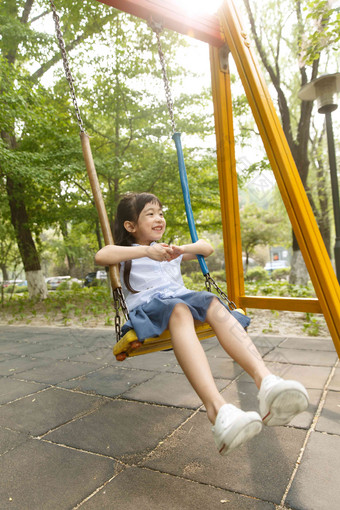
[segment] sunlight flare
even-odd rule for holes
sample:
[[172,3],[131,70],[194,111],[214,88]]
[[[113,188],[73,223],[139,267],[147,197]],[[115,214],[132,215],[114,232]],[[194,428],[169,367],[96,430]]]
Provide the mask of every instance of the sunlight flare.
[[187,12],[188,15],[199,14],[199,15],[210,14],[210,15],[216,13],[219,8],[224,0],[176,0],[176,2],[183,10]]

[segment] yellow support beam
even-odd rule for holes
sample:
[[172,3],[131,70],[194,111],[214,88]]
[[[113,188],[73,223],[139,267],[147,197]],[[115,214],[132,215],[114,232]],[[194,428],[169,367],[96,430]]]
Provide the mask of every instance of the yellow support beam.
[[[242,255],[242,243],[241,238],[237,180],[234,138],[233,119],[228,58],[229,49],[225,46],[219,49],[210,45],[211,75],[214,107],[217,154],[217,164],[219,178],[221,213],[223,232],[226,278],[229,298],[239,307],[240,303],[240,296],[244,294],[244,285]],[[220,59],[224,62],[223,71],[221,71]]]
[[285,297],[263,296],[240,296],[239,300],[242,308],[246,307],[251,308],[273,310],[298,312],[319,313],[323,313],[318,299],[314,299]]
[[317,296],[336,349],[340,357],[340,288],[299,175],[285,136],[268,91],[268,89],[237,12],[233,0],[229,0],[224,2],[219,11],[219,15],[222,31],[234,59],[251,108],[260,133],[283,200],[307,267]]

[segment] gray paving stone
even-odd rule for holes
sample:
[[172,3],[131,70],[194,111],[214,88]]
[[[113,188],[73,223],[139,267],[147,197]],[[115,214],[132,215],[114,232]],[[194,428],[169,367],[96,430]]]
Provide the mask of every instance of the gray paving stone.
[[98,365],[98,366],[111,365],[116,365],[117,361],[113,355],[111,348],[103,347],[99,347],[96,349],[84,351],[82,353],[75,356],[71,356],[70,359],[72,361],[86,362]]
[[329,385],[329,390],[340,391],[340,369],[339,367],[335,369],[333,377]]
[[[300,382],[308,389],[322,389],[324,386],[328,378],[331,371],[331,367],[304,366],[305,365],[292,365],[280,363],[275,363],[266,361],[266,366],[275,374],[287,379],[292,379]],[[251,377],[245,373],[240,376],[240,380],[248,381],[252,381]]]
[[[0,456],[10,451],[15,448],[19,445],[29,440],[29,434],[25,433],[8,429],[9,428],[0,427]],[[0,506],[1,508],[1,501]]]
[[27,380],[52,384],[56,384],[88,373],[98,368],[95,364],[76,362],[61,360],[54,362],[43,360],[45,362],[27,371],[23,371],[20,373],[20,377]]
[[85,413],[94,412],[99,407],[104,404],[104,399],[96,396],[84,395],[66,390],[51,388],[34,395],[26,397],[0,407],[0,425],[9,427],[14,430],[24,431],[33,435],[40,435],[76,417]]
[[117,364],[124,367],[131,368],[147,370],[158,372],[165,372],[171,367],[178,363],[173,351],[161,351],[145,355],[128,358],[123,362]]
[[0,341],[6,340],[25,342],[41,342],[54,340],[54,342],[63,343],[72,341],[72,336],[70,336],[70,328],[50,327],[18,326],[1,326],[0,333]]
[[115,342],[115,336],[114,331],[110,330],[105,330],[94,328],[95,329],[85,328],[69,328],[69,337],[72,338],[72,345],[77,345],[88,350],[105,349],[111,352]]
[[58,446],[41,441],[30,440],[0,458],[0,465],[2,482],[0,486],[0,495],[1,507],[5,509],[20,510],[27,509],[44,510],[69,509],[75,506],[99,486],[111,478],[121,468],[111,459],[102,457]]
[[308,389],[309,401],[309,407],[305,412],[301,413],[292,420],[289,425],[293,427],[309,429],[313,421],[314,417],[319,405],[322,394],[323,393],[321,389]]
[[317,432],[314,432],[310,437],[296,475],[294,479],[286,500],[286,505],[295,510],[334,510],[339,508],[340,494],[339,474],[340,468],[340,437]]
[[260,347],[266,349],[271,350],[279,345],[280,345],[285,341],[287,337],[274,336],[268,335],[252,335],[250,332],[250,336],[253,342],[258,348]]
[[158,443],[179,426],[191,414],[188,410],[169,408],[136,402],[116,401],[108,401],[95,412],[65,425],[48,434],[44,437],[51,441],[121,459],[125,462],[136,462],[156,447]]
[[17,356],[10,354],[4,353],[0,353],[0,362],[9,360],[17,357]]
[[217,343],[217,344],[213,346],[205,351],[208,358],[218,358],[231,360],[230,356],[226,353],[219,343]]
[[124,393],[134,386],[142,383],[153,377],[152,373],[148,371],[134,370],[115,368],[111,366],[73,380],[68,381],[59,385],[60,387],[69,388],[86,392],[89,392],[110,397],[118,396]]
[[204,350],[207,352],[212,348],[220,345],[218,340],[217,337],[210,337],[201,342],[201,344]]
[[293,470],[306,433],[305,431],[286,427],[266,428],[260,434],[244,445],[225,457],[219,456],[213,440],[210,423],[204,413],[198,413],[167,439],[140,464],[143,466],[225,489],[275,503],[280,503]]
[[[216,378],[228,379],[232,380],[243,372],[243,369],[235,362],[229,358],[223,357],[207,356],[213,377]],[[169,367],[168,372],[183,373],[181,367],[177,364],[172,367]]]
[[9,359],[1,362],[0,365],[0,376],[7,376],[15,374],[19,374],[26,371],[36,367],[45,366],[51,362],[43,359],[39,359],[32,357],[24,356],[22,357],[18,357]]
[[[283,342],[284,338],[255,336],[256,337],[251,337],[253,342],[256,346],[261,355],[263,356],[274,349]],[[224,358],[231,359],[218,342],[216,341],[215,345],[206,352],[208,358],[214,357],[219,358]]]
[[322,350],[334,352],[335,351],[334,344],[331,338],[327,337],[305,337],[301,338],[295,337],[287,337],[280,345],[280,347],[283,348],[303,350],[303,349],[310,350]]
[[32,355],[35,357],[36,353],[45,352],[55,347],[50,344],[46,345],[41,343],[27,342],[14,342],[10,345],[7,345],[5,349],[4,349],[6,353],[14,355],[17,357],[22,356],[28,355]]
[[[16,347],[16,345],[20,345],[19,342],[15,342],[0,340],[0,352],[2,355],[6,355],[13,345],[13,343]],[[18,356],[13,356],[16,357]]]
[[324,405],[316,426],[316,430],[318,431],[330,433],[340,435],[340,392],[328,391]]
[[68,360],[71,358],[86,352],[86,347],[76,344],[74,345],[70,345],[60,346],[56,348],[35,353],[35,357],[40,358],[58,360]]
[[0,377],[0,404],[3,404],[24,396],[27,395],[32,394],[48,386],[44,383],[37,383],[17,380],[12,378],[6,377]]
[[128,468],[122,472],[110,482],[103,489],[82,505],[83,510],[112,510],[112,502],[114,501],[115,507],[121,510],[130,510],[138,508],[142,510],[187,510],[200,509],[219,510],[224,507],[234,510],[274,510],[275,506],[270,503],[249,498],[242,495],[175,477],[170,475],[141,468]]
[[[135,387],[123,394],[123,397],[129,399],[173,406],[195,409],[201,406],[202,402],[193,389],[185,376],[182,374],[161,373],[156,375],[151,379]],[[221,389],[227,385],[229,381],[221,379],[216,380],[217,389]]]
[[328,351],[316,350],[313,351],[304,349],[302,350],[283,348],[280,346],[266,355],[264,358],[265,361],[269,361],[282,363],[297,364],[317,366],[333,366],[338,358],[337,353]]

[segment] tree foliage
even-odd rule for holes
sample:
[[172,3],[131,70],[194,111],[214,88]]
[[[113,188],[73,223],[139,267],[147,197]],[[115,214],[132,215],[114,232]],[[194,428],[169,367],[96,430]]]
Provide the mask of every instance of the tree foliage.
[[[312,118],[313,102],[298,100],[298,90],[324,72],[334,72],[338,70],[340,20],[338,12],[330,8],[327,0],[267,0],[263,2],[255,2],[251,0],[243,0],[249,22],[251,33],[262,65],[270,82],[276,93],[277,105],[281,118],[283,129],[299,172],[303,184],[307,192],[327,248],[329,249],[329,225],[330,219],[321,208],[325,204],[328,187],[318,188],[318,197],[309,182],[314,180],[315,172],[320,176],[322,169],[316,150],[319,144],[311,143],[314,138],[319,138],[320,132],[315,133],[312,127]],[[293,250],[298,251],[298,246],[294,235],[293,238]]]
[[[11,219],[25,271],[40,270],[40,253],[46,253],[46,244],[41,241],[43,230],[53,227],[64,245],[56,245],[55,250],[66,258],[70,274],[78,258],[88,258],[80,254],[81,247],[74,244],[83,240],[86,235],[91,239],[90,247],[100,247],[102,242],[92,195],[84,168],[70,92],[60,65],[61,56],[54,34],[44,29],[51,21],[50,3],[46,0],[19,1],[7,0],[0,5],[1,32],[0,47],[0,107],[3,114],[0,144],[0,163],[2,198]],[[169,238],[174,239],[185,235],[184,207],[180,191],[174,147],[169,139],[170,127],[164,97],[155,39],[145,23],[91,0],[70,2],[61,0],[56,3],[82,117],[91,139],[93,155],[109,217],[112,224],[118,199],[124,192],[148,190],[158,194],[168,208]],[[203,210],[212,211],[218,206],[218,187],[213,155],[203,150],[193,150],[190,145],[186,150],[189,178],[192,182],[193,207],[203,228],[207,228]],[[180,92],[176,98],[176,115],[180,112],[178,126],[190,135],[200,133],[201,138],[212,131],[212,120],[194,110],[208,99],[207,93],[196,95]],[[163,50],[166,55],[171,86],[180,80],[182,70],[175,60],[174,49],[185,41],[176,34],[167,31],[162,38]]]

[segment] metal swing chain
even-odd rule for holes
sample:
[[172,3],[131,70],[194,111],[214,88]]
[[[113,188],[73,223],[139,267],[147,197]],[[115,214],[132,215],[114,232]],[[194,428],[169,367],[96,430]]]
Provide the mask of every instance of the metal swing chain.
[[74,81],[71,73],[63,37],[60,25],[60,19],[57,13],[53,0],[50,0],[51,8],[52,6],[53,17],[55,24],[55,28],[60,50],[61,51],[63,64],[67,81],[68,81],[71,92],[72,101],[74,106],[77,120],[79,128],[81,132],[85,132],[85,128],[83,122],[78,105],[74,87]]
[[236,305],[233,301],[229,299],[227,295],[218,285],[209,273],[208,272],[205,276],[205,285],[208,291],[211,292],[211,286],[213,286],[223,300],[227,302],[230,309],[234,310],[238,308]]
[[157,41],[158,52],[162,70],[163,80],[165,90],[166,100],[171,122],[172,126],[173,133],[177,132],[176,131],[176,127],[174,117],[174,107],[171,95],[171,92],[167,75],[164,54],[161,46],[160,35],[161,30],[162,32],[162,27],[160,23],[151,22],[150,25],[153,31],[155,32]]
[[116,341],[118,342],[121,337],[121,325],[120,308],[123,312],[124,316],[127,321],[128,319],[128,310],[124,296],[121,288],[119,287],[113,290],[113,295],[115,314],[115,323]]
[[[66,77],[70,87],[72,100],[74,107],[79,128],[81,133],[85,133],[85,129],[78,105],[74,85],[74,81],[70,69],[68,58],[60,25],[60,19],[57,13],[53,0],[49,0],[52,8],[53,16],[57,38],[62,56],[62,59]],[[113,290],[113,297],[115,313],[115,329],[117,342],[120,340],[121,334],[121,322],[120,311],[121,309],[126,320],[128,320],[128,310],[124,296],[121,288],[119,287]]]

